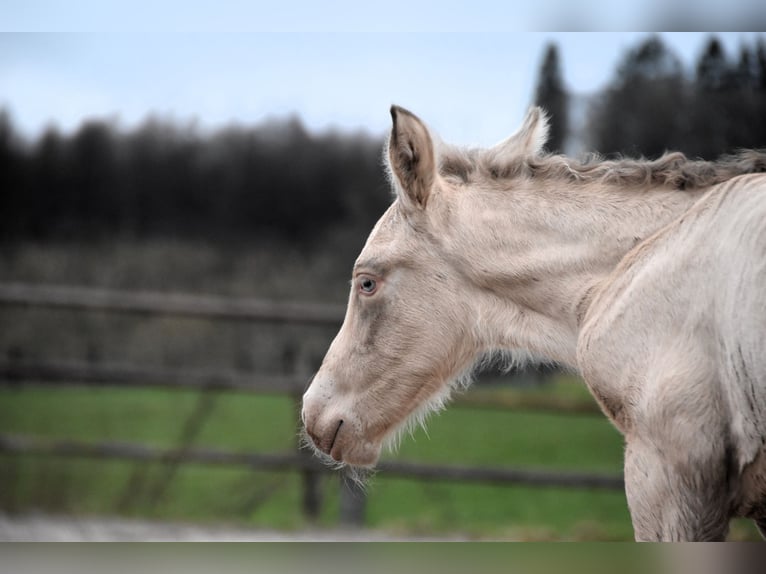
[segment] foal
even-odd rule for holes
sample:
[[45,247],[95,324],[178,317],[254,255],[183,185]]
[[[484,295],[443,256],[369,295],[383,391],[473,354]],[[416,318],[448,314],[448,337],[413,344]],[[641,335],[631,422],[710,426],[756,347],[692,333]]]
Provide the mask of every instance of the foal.
[[346,318],[304,397],[302,419],[319,455],[358,467],[375,465],[385,440],[445,402],[452,388],[466,381],[474,363],[487,353],[519,350],[578,369],[607,416],[625,436],[625,488],[638,540],[700,540],[725,538],[731,516],[749,516],[766,525],[766,356],[763,339],[766,323],[766,181],[766,154],[751,151],[714,163],[691,161],[676,152],[654,161],[624,160],[582,163],[542,152],[548,125],[542,111],[533,107],[517,133],[489,150],[462,150],[437,142],[417,116],[396,106],[386,155],[396,199],[377,223],[355,264]]

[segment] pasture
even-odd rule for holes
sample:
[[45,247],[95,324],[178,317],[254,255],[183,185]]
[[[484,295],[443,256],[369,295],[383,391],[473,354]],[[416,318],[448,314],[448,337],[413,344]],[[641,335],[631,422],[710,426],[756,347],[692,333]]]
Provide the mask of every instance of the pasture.
[[[255,527],[297,529],[306,526],[300,510],[300,483],[298,473],[268,473],[237,469],[183,466],[161,494],[156,493],[164,473],[162,465],[6,456],[2,457],[2,507],[7,511],[35,510],[58,513],[89,514],[124,514],[137,517],[192,521],[240,523]],[[378,474],[370,485],[366,526],[395,532],[419,534],[458,531],[469,536],[532,539],[630,539],[630,525],[622,493],[539,488],[474,485],[407,480]],[[527,466],[540,468],[620,471],[621,439],[605,420],[591,416],[489,411],[457,406],[432,419],[428,436],[421,430],[403,443],[395,458],[432,462]],[[103,440],[147,443],[156,446],[171,446],[180,431],[179,426],[194,409],[198,393],[183,391],[100,389],[64,390],[1,390],[0,395],[0,431],[94,441]],[[246,451],[283,452],[291,448],[296,433],[294,405],[286,398],[231,394],[217,396],[211,415],[194,444]],[[331,528],[337,521],[337,485],[334,477],[325,477],[322,490],[325,496],[320,523]]]

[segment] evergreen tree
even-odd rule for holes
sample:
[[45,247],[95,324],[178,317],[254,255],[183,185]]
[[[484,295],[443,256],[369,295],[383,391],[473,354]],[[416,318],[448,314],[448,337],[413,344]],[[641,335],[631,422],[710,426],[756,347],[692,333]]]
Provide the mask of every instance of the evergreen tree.
[[752,54],[749,48],[745,44],[741,48],[739,61],[733,75],[732,83],[736,89],[750,91],[756,89],[758,84],[758,79],[755,67],[755,62]]
[[0,108],[0,239],[10,235],[25,224],[26,220],[25,213],[21,211],[24,207],[24,185],[23,178],[25,170],[25,159],[22,155],[9,114],[6,110]]
[[698,86],[702,91],[713,92],[723,91],[731,88],[732,73],[723,47],[718,38],[714,36],[710,40],[698,63],[697,68],[696,81]]
[[712,36],[703,52],[697,65],[695,84],[695,96],[692,108],[692,131],[689,138],[693,142],[695,154],[709,159],[744,148],[763,147],[766,142],[766,122],[763,117],[765,111],[763,86],[766,61],[762,39],[751,49],[742,45],[738,62],[729,61],[720,40]]
[[627,53],[620,63],[614,81],[592,109],[590,121],[593,144],[598,151],[609,154],[615,153],[656,157],[669,149],[677,149],[681,147],[686,120],[685,116],[687,91],[680,62],[676,55],[666,47],[659,37],[652,36]]
[[559,52],[556,44],[551,43],[547,46],[540,73],[534,102],[545,109],[550,119],[550,133],[547,147],[553,151],[562,151],[567,133],[568,127],[568,97],[563,83],[560,65]]
[[714,159],[728,148],[728,127],[732,120],[732,115],[727,101],[733,84],[727,80],[731,72],[723,47],[718,39],[713,35],[709,40],[697,63],[694,87],[694,99],[692,104],[689,139],[692,154],[707,159]]
[[766,41],[763,37],[759,37],[754,50],[754,71],[756,91],[754,97],[753,115],[750,119],[755,133],[755,141],[752,147],[766,147]]
[[758,39],[756,48],[755,65],[756,69],[757,83],[759,91],[766,92],[766,42],[762,37]]
[[634,49],[629,51],[618,67],[618,82],[624,85],[639,81],[648,82],[665,80],[669,78],[675,78],[679,76],[682,69],[680,61],[676,55],[668,49],[658,36],[651,36]]

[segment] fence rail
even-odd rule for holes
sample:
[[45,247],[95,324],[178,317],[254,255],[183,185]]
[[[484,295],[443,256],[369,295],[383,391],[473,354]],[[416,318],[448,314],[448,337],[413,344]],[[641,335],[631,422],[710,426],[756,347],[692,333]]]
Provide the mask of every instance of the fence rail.
[[[308,470],[320,472],[333,472],[317,460],[299,454],[262,454],[246,452],[235,452],[206,448],[161,449],[140,444],[110,442],[92,443],[69,440],[54,440],[18,435],[0,434],[0,453],[127,460],[145,462],[165,462],[170,461],[214,465],[243,465],[255,470],[267,471],[284,470]],[[470,482],[497,484],[512,484],[541,487],[559,487],[598,489],[621,489],[625,486],[620,475],[523,469],[506,467],[478,467],[455,465],[429,464],[401,461],[383,461],[376,467],[387,476],[423,480]]]
[[291,323],[309,325],[340,326],[346,308],[341,305],[276,301],[248,298],[232,298],[216,296],[101,289],[69,286],[50,286],[21,283],[0,283],[0,304],[4,305],[112,312],[143,315],[170,315],[194,318],[221,319],[273,323]]
[[94,364],[82,362],[52,362],[0,361],[0,385],[9,386],[15,385],[34,386],[116,386],[157,387],[198,390],[221,390],[262,393],[287,394],[299,395],[306,389],[310,377],[294,375],[261,374],[232,371],[210,371],[197,369],[193,370],[138,367],[127,365]]

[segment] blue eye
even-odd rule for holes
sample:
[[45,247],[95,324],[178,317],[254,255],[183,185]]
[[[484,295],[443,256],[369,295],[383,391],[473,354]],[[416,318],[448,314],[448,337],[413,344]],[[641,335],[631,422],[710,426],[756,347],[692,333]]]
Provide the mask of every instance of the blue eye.
[[374,293],[377,288],[377,282],[373,278],[369,277],[361,277],[359,280],[359,290],[363,293],[368,295]]

